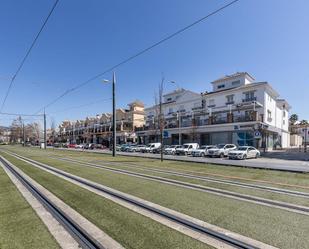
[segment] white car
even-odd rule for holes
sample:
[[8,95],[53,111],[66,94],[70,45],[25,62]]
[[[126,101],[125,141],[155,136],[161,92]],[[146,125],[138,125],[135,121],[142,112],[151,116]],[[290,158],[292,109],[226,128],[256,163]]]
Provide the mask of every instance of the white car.
[[184,144],[181,148],[177,148],[176,150],[176,154],[179,155],[191,155],[191,152],[194,150],[199,148],[199,144],[197,143],[188,143]]
[[83,149],[85,145],[83,144],[78,144],[78,146],[77,144],[75,148],[78,149]]
[[169,147],[165,149],[164,148],[164,153],[167,155],[175,155],[176,153],[176,149],[183,147],[180,145],[173,145]]
[[191,150],[193,151],[191,153],[193,157],[205,157],[207,154],[209,149],[215,148],[217,146],[209,145],[206,145],[202,146],[198,149]]
[[229,159],[242,159],[244,160],[250,158],[258,158],[260,155],[260,151],[253,147],[249,146],[241,146],[237,149],[232,151],[231,150],[228,154]]
[[141,147],[140,152],[145,153],[151,153],[153,149],[156,149],[160,147],[161,145],[161,143],[151,143],[149,144],[145,147]]
[[236,145],[232,144],[218,144],[215,148],[209,149],[207,152],[207,156],[212,157],[218,157],[222,158],[229,155],[228,154],[229,152],[236,149],[237,148]]

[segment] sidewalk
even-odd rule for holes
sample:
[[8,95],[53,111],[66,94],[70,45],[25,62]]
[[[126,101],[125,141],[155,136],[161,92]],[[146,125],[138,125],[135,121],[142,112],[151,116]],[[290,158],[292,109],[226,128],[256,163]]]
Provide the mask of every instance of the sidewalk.
[[271,158],[288,160],[305,161],[309,161],[309,147],[307,151],[308,152],[304,152],[303,147],[301,153],[298,148],[292,148],[294,149],[278,150],[272,151],[260,154],[264,157]]

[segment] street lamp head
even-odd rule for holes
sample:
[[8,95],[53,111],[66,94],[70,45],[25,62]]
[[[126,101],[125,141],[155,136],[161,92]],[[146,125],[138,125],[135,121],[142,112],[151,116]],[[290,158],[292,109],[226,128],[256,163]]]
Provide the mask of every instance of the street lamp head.
[[109,83],[110,81],[111,80],[104,79],[103,78],[102,83]]

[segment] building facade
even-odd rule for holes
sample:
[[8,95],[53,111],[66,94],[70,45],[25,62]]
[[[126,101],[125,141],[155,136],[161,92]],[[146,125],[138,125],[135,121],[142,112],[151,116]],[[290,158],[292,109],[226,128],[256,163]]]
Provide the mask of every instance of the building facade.
[[[88,117],[84,120],[70,121],[63,121],[59,127],[58,136],[57,140],[61,142],[76,143],[78,144],[83,143],[89,143],[102,144],[106,146],[109,146],[111,140],[112,132],[112,114],[108,113],[104,113],[95,117]],[[137,137],[135,132],[135,128],[142,127],[145,123],[144,104],[138,100],[128,104],[129,109],[123,109],[121,108],[116,110],[116,124],[117,130],[116,134],[117,142],[118,143],[136,142]]]
[[[291,134],[296,136],[296,135],[300,137],[299,141],[302,141],[297,144],[301,145],[305,145],[304,144],[308,145],[309,143],[309,121],[307,122],[308,124],[302,124],[298,121],[293,125],[291,125],[290,130]],[[293,144],[291,143],[291,145],[295,145]]]
[[[206,144],[233,143],[237,145],[250,145],[260,148],[268,149],[289,147],[290,142],[289,127],[288,119],[290,107],[286,100],[279,98],[279,94],[266,82],[255,82],[255,80],[249,73],[243,72],[225,76],[212,82],[212,92],[195,93],[191,91],[183,89],[176,90],[163,96],[163,109],[162,113],[165,120],[161,122],[164,127],[164,140],[165,144],[182,144],[186,142],[197,142],[200,144]],[[158,105],[145,109],[146,120],[145,125],[137,129],[138,141],[144,143],[159,141],[160,132],[159,111]]]

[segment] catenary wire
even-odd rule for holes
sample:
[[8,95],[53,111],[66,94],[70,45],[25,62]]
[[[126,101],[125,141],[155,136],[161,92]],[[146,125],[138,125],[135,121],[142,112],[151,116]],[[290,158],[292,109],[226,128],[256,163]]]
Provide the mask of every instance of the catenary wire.
[[18,74],[22,68],[29,55],[37,41],[39,37],[47,23],[49,19],[57,5],[59,1],[60,0],[56,0],[53,5],[50,11],[42,25],[40,29],[28,50],[27,51],[21,62],[14,75],[11,79],[10,82],[9,86],[7,90],[1,106],[0,111],[0,113],[3,109],[10,92],[14,82]]
[[94,80],[109,72],[113,71],[113,70],[143,54],[154,48],[167,41],[194,26],[214,15],[239,1],[240,0],[234,0],[230,2],[201,18],[186,26],[171,34],[157,42],[146,48],[127,58],[117,64],[94,76],[93,76],[84,82],[81,83],[67,90],[59,96],[57,97],[53,100],[37,111],[36,114],[49,107],[65,96],[74,91],[88,84]]

